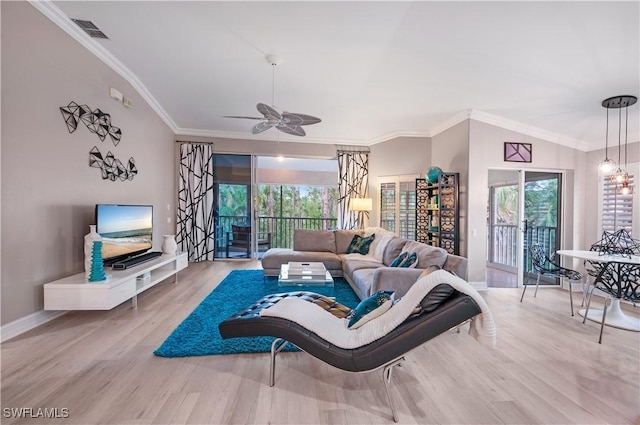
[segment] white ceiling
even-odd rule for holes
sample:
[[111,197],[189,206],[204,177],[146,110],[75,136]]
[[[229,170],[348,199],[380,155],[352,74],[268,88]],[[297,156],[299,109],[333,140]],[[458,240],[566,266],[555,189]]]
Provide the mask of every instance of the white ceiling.
[[[226,115],[260,116],[255,107],[258,102],[272,104],[272,70],[264,55],[277,54],[283,61],[275,70],[275,105],[277,109],[319,116],[323,122],[305,127],[308,136],[301,138],[280,134],[280,140],[368,145],[397,136],[431,136],[468,116],[588,151],[604,147],[606,111],[600,104],[606,97],[640,93],[640,5],[639,1],[487,2],[397,2],[327,2],[116,1],[33,2],[33,4],[96,53],[128,79],[177,134],[275,140],[279,133],[273,129],[254,137],[250,130],[256,121],[222,118]],[[89,39],[66,17],[93,21],[110,39]],[[640,104],[629,108],[629,142],[639,141]],[[617,110],[613,111],[610,137],[617,143]]]

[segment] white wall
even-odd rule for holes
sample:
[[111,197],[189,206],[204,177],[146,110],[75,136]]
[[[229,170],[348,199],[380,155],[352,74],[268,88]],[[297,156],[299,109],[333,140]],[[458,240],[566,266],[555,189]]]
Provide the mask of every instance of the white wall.
[[[27,2],[0,2],[2,70],[1,81],[2,141],[1,174],[2,314],[1,321],[3,325],[43,309],[43,283],[83,271],[83,238],[93,221],[95,203],[138,203],[154,205],[154,248],[159,249],[162,234],[175,233],[175,223],[167,224],[166,217],[175,218],[175,180],[174,135],[170,130],[127,82],[65,33]],[[81,123],[72,135],[68,131],[59,108],[72,101],[99,109],[111,115],[112,124],[122,129],[123,137],[117,147],[107,138],[103,143]],[[135,160],[140,173],[131,181],[103,181],[99,169],[89,167],[89,150],[95,146],[104,154],[110,151],[125,163],[132,156]],[[130,110],[109,98],[109,87],[116,87],[134,102]]]
[[370,213],[369,224],[377,226],[379,223],[379,206],[380,200],[378,186],[378,177],[385,176],[393,176],[417,174],[424,176],[425,172],[431,166],[431,139],[424,137],[399,137],[394,139],[376,144],[370,147],[369,164],[369,192],[373,202],[374,210]]
[[[467,249],[469,264],[469,280],[475,282],[485,281],[486,247],[487,236],[486,225],[488,190],[488,169],[509,168],[534,170],[551,170],[565,173],[564,226],[562,248],[583,247],[585,238],[585,210],[588,204],[594,209],[596,200],[586,196],[586,174],[587,154],[581,151],[474,120],[469,121],[468,206]],[[527,164],[503,162],[503,146],[504,142],[516,142],[531,143],[533,148],[533,161]]]

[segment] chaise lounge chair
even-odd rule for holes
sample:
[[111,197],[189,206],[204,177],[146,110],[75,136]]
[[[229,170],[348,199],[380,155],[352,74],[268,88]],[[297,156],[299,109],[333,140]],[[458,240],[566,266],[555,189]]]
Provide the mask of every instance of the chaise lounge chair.
[[270,358],[270,387],[275,384],[275,357],[288,343],[337,368],[352,372],[364,372],[382,368],[383,379],[393,418],[397,422],[398,418],[389,389],[393,368],[400,365],[408,352],[435,337],[466,322],[471,321],[469,333],[483,344],[495,345],[495,328],[491,314],[481,296],[465,281],[443,270],[438,270],[418,280],[407,293],[386,312],[355,329],[348,329],[346,325],[351,309],[342,305],[327,297],[310,292],[296,292],[268,295],[246,309],[220,323],[219,330],[222,338],[261,336],[272,336],[276,338],[272,344]]

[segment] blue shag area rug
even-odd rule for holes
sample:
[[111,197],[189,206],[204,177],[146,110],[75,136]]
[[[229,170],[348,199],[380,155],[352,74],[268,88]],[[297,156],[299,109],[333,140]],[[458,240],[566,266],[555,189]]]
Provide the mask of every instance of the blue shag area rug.
[[[279,287],[275,277],[263,278],[263,270],[233,270],[172,333],[153,354],[163,357],[180,357],[263,352],[269,352],[274,337],[250,337],[222,339],[218,329],[219,323],[250,306],[267,294],[300,291],[311,291],[335,297],[337,301],[353,309],[360,301],[347,282],[341,278],[334,278],[334,288],[303,287]],[[289,343],[284,350],[291,351],[298,350]]]

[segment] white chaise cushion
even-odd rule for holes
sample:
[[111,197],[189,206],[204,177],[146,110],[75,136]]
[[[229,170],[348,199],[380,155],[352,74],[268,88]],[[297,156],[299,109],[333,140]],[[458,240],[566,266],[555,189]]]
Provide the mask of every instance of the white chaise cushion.
[[352,349],[366,345],[381,338],[398,326],[411,315],[413,310],[432,288],[442,283],[447,283],[457,290],[472,297],[481,309],[481,313],[473,319],[468,333],[481,343],[488,345],[495,345],[496,339],[496,328],[490,311],[485,301],[474,288],[462,279],[444,270],[437,270],[432,273],[420,278],[395,305],[383,314],[373,319],[356,329],[348,329],[345,322],[348,319],[340,319],[328,313],[321,307],[298,298],[285,298],[269,308],[261,310],[261,316],[278,317],[292,321],[313,332],[327,341],[341,348]]

